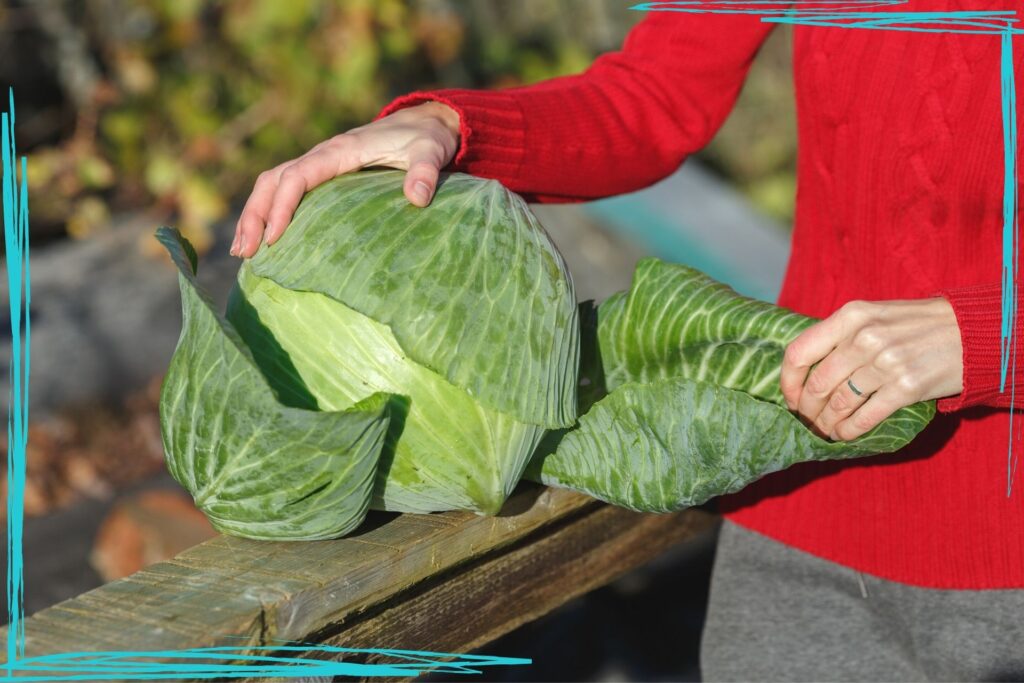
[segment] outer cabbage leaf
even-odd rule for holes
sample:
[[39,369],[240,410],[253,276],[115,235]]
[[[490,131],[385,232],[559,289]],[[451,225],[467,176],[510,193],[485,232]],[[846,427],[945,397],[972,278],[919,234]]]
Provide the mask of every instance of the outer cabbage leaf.
[[848,443],[820,439],[787,410],[778,383],[785,345],[816,320],[739,294],[695,269],[648,258],[639,264],[630,290],[607,299],[598,310],[597,347],[608,395],[593,405],[575,428],[558,440],[545,439],[526,475],[543,483],[582,491],[603,500],[639,510],[666,511],[699,504],[712,497],[738,490],[764,475],[803,461],[856,457],[898,450],[912,440],[935,415],[934,401],[923,402],[899,410],[867,434]]
[[276,245],[261,248],[252,261],[253,272],[289,289],[322,293],[389,327],[409,358],[441,375],[482,403],[528,423],[550,427],[567,427],[575,422],[578,339],[575,294],[564,261],[523,201],[497,182],[460,174],[443,174],[439,188],[429,208],[413,207],[402,194],[402,172],[384,170],[343,175],[313,190],[303,199],[287,231]]
[[218,314],[195,280],[196,254],[175,229],[162,228],[156,233],[178,266],[184,327],[162,388],[160,407],[163,442],[169,468],[175,479],[192,494],[198,506],[219,531],[248,538],[287,540],[309,540],[336,537],[352,530],[364,520],[370,498],[373,479],[389,423],[388,395],[366,392],[362,401],[337,412],[317,412],[281,405],[254,362],[252,355],[232,326]]
[[851,442],[821,440],[786,409],[743,392],[692,379],[670,378],[646,384],[630,383],[619,386],[581,418],[579,427],[562,438],[554,454],[532,461],[530,475],[548,485],[574,489],[611,503],[640,511],[665,512],[700,504],[712,497],[737,491],[762,476],[802,461],[849,458],[893,451],[908,443],[935,414],[932,403],[920,403],[902,410],[867,434]]
[[816,320],[771,304],[739,295],[729,287],[692,268],[651,258],[638,264],[630,290],[608,299],[599,308],[599,345],[608,388],[613,389],[626,382],[648,382],[658,379],[683,376],[741,390],[784,406],[779,384],[782,355],[786,345]]
[[256,275],[245,264],[228,305],[228,317],[242,335],[282,400],[306,404],[311,398],[320,409],[339,410],[377,391],[403,395],[393,403],[392,422],[376,479],[372,507],[418,513],[462,508],[492,515],[497,512],[518,481],[545,428],[521,422],[480,402],[436,373],[410,359],[388,327],[323,294],[289,290]]

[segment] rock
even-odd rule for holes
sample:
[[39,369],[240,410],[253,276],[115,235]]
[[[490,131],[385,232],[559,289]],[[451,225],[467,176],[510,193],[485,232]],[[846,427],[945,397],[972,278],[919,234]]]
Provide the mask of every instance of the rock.
[[151,564],[169,559],[190,547],[215,536],[216,532],[205,517],[193,504],[190,498],[182,492],[166,490],[150,490],[126,497],[118,502],[102,521],[90,557],[90,563],[104,581],[110,581],[128,576]]

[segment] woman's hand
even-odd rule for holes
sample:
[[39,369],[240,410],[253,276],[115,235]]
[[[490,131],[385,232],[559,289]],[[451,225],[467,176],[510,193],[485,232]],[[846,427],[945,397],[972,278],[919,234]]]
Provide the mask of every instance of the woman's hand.
[[304,194],[319,185],[339,175],[371,166],[382,166],[407,170],[403,191],[412,204],[423,207],[429,204],[435,191],[440,171],[454,158],[459,142],[459,116],[453,109],[441,103],[429,102],[400,110],[388,116],[322,142],[302,156],[260,174],[238,222],[230,253],[245,258],[253,256],[263,240],[272,245],[283,233]]
[[[901,407],[925,400],[959,394],[962,390],[963,371],[961,338],[957,319],[949,302],[941,298],[876,302],[851,301],[828,318],[808,328],[789,344],[785,352],[780,381],[782,392],[788,405],[819,435],[837,440],[851,440],[867,432]],[[861,393],[856,393],[848,381]]]

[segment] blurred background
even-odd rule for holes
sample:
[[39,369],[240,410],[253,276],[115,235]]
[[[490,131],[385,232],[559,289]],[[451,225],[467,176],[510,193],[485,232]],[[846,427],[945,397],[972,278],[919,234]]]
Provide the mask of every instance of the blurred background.
[[[199,248],[201,279],[222,302],[238,265],[226,254],[235,220],[259,172],[300,154],[325,138],[368,121],[395,95],[433,87],[501,88],[583,71],[597,54],[616,49],[641,14],[613,0],[339,0],[231,0],[8,0],[0,5],[0,85],[15,89],[18,152],[28,157],[33,278],[33,374],[26,510],[26,602],[28,614],[172,555],[212,535],[207,522],[165,472],[156,410],[159,384],[181,327],[176,280],[151,235],[160,224],[175,225]],[[601,299],[628,285],[634,262],[647,253],[689,263],[755,297],[774,299],[785,264],[795,191],[796,143],[788,27],[778,27],[761,51],[733,114],[711,144],[672,177],[642,192],[583,205],[535,207],[569,263],[582,298]],[[696,680],[696,655],[714,538],[705,538],[494,643],[485,652],[535,658],[536,666],[513,673],[520,680]],[[0,357],[9,353],[9,331],[0,344]]]

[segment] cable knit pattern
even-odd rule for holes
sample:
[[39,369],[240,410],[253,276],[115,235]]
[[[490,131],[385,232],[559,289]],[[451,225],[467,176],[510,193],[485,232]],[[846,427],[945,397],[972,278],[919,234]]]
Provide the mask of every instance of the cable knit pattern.
[[[878,300],[943,296],[951,302],[962,332],[964,369],[964,392],[939,401],[940,415],[912,444],[898,453],[848,462],[808,463],[768,477],[720,502],[720,509],[735,522],[810,553],[883,578],[935,588],[1024,588],[1024,468],[1018,468],[1013,494],[1007,497],[1010,394],[999,390],[1001,297],[1002,163],[998,37],[798,26],[793,35],[799,142],[797,207],[790,262],[778,303],[802,313],[823,318],[851,299]],[[729,113],[754,55],[772,26],[753,17],[652,13],[633,30],[621,51],[600,57],[586,73],[526,87],[492,92],[445,90],[400,98],[381,113],[430,99],[446,102],[461,114],[462,138],[455,169],[497,179],[535,201],[581,201],[635,190],[666,176],[710,139]],[[990,0],[911,0],[902,10],[1005,9],[1007,3]],[[1024,313],[1017,324],[1016,407],[1024,406]],[[1016,39],[1013,55],[1019,82],[1024,76],[1024,48]],[[1024,441],[1015,436],[1014,451],[1024,457]]]

